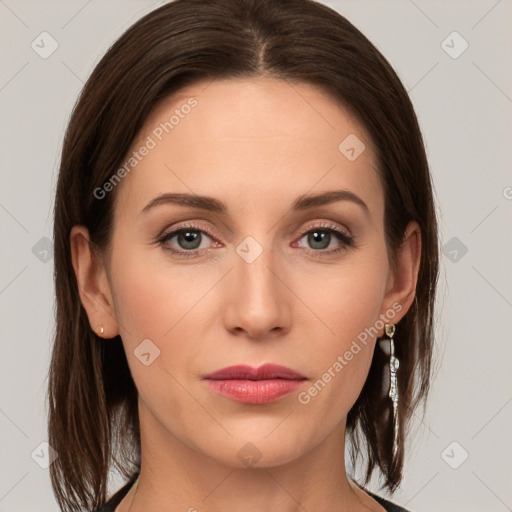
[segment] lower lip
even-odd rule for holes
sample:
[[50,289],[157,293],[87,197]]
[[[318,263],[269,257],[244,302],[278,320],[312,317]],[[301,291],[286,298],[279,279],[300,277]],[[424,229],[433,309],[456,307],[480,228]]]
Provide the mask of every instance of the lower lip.
[[220,394],[236,401],[251,404],[263,404],[273,402],[288,394],[297,390],[302,385],[303,380],[278,379],[258,380],[215,380],[207,379],[210,389]]

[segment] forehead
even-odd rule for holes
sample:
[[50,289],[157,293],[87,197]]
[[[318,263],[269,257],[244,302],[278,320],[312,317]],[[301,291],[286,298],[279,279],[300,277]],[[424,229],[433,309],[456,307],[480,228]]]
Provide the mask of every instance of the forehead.
[[[267,78],[218,80],[193,84],[162,100],[150,114],[133,144],[128,156],[144,152],[144,156],[132,161],[133,166],[118,188],[123,204],[136,203],[140,210],[155,194],[167,191],[193,193],[222,197],[225,202],[243,194],[245,204],[263,199],[283,201],[283,193],[287,191],[294,197],[305,192],[344,187],[368,195],[379,194],[379,182],[372,143],[363,127],[342,105],[314,85]],[[152,149],[142,151],[145,146]]]
[[[243,138],[293,136],[311,139],[325,136],[326,132],[336,132],[341,128],[340,121],[346,128],[363,133],[364,129],[345,107],[326,92],[314,85],[273,78],[246,78],[204,81],[190,85],[159,102],[147,119],[138,138],[142,137],[161,122],[169,121],[173,113],[180,118],[172,120],[175,129],[184,119],[188,118],[186,125],[198,137],[205,135],[210,136]],[[198,103],[191,110],[186,105],[193,101]],[[180,134],[177,129],[175,135]]]

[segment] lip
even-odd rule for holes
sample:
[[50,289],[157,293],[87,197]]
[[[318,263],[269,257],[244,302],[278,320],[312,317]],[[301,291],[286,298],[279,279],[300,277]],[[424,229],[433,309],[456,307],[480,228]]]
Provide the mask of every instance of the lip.
[[305,379],[306,377],[295,371],[284,366],[273,364],[265,364],[257,368],[246,365],[239,365],[227,367],[209,374],[204,377],[205,379],[218,380],[231,380],[236,379],[257,381],[258,380],[278,379],[299,380]]
[[298,389],[307,378],[301,374],[289,368],[280,365],[266,364],[257,368],[244,365],[230,366],[209,374],[204,377],[210,389],[226,397],[236,401],[251,404],[261,404],[273,402]]

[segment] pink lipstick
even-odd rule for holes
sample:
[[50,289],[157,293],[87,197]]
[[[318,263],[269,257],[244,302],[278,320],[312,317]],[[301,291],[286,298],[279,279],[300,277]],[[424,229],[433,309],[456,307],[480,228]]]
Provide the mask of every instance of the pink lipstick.
[[306,378],[301,374],[283,366],[272,364],[266,364],[258,368],[243,365],[231,366],[209,374],[204,377],[208,384],[210,389],[233,400],[249,404],[263,404],[273,402],[286,395],[298,389]]

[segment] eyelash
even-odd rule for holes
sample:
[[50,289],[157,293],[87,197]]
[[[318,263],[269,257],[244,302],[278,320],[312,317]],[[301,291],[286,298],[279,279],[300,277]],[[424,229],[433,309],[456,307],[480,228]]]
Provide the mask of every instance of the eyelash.
[[[323,231],[333,234],[343,244],[339,249],[323,250],[317,250],[304,248],[306,253],[315,257],[326,255],[331,256],[345,251],[347,247],[356,248],[357,244],[353,235],[348,235],[331,224],[320,224],[309,227],[300,234],[299,241],[306,235],[315,231]],[[205,234],[214,239],[213,235],[209,230],[199,226],[190,224],[181,226],[178,228],[162,234],[157,241],[164,249],[179,257],[183,258],[198,257],[197,252],[198,249],[188,251],[171,249],[166,243],[176,235],[188,230],[195,231]]]

